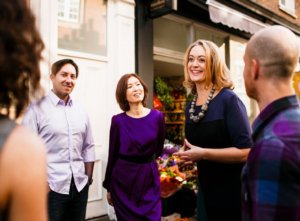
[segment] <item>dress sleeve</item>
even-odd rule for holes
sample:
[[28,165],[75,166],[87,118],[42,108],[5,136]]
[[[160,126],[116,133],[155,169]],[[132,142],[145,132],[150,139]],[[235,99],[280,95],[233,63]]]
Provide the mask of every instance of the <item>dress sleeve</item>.
[[231,97],[230,98],[228,103],[227,101],[225,119],[226,119],[226,123],[231,140],[234,146],[240,148],[250,148],[252,145],[251,134],[251,130],[249,122],[247,115],[246,109],[244,105],[240,99],[235,95]]
[[164,142],[165,138],[165,126],[164,115],[160,112],[159,111],[158,128],[158,141],[157,145],[159,146],[157,146],[156,157],[157,157],[161,155],[163,151]]
[[110,187],[111,177],[112,171],[117,159],[118,155],[120,142],[119,139],[120,138],[119,134],[120,134],[118,121],[117,120],[117,116],[113,116],[111,122],[110,132],[109,139],[109,153],[107,166],[105,176],[105,178],[103,182],[103,187],[107,189],[107,191],[110,191]]

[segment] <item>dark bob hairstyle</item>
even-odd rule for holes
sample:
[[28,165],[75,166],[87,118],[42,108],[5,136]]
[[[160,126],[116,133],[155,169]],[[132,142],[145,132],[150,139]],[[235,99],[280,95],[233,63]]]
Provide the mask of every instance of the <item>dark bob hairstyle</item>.
[[126,112],[127,111],[130,109],[126,96],[126,95],[128,80],[130,77],[134,77],[138,79],[142,85],[144,90],[144,98],[142,102],[142,103],[145,108],[146,104],[146,100],[148,96],[148,87],[138,74],[133,73],[129,73],[122,76],[118,82],[116,90],[116,99],[121,109]]

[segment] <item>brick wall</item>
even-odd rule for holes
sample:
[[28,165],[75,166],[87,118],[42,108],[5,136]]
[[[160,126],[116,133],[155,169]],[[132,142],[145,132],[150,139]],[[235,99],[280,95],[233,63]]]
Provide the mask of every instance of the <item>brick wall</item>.
[[300,26],[300,0],[295,0],[295,12],[294,16],[291,15],[283,10],[279,8],[279,0],[251,0],[254,2],[262,6],[276,14],[293,23]]

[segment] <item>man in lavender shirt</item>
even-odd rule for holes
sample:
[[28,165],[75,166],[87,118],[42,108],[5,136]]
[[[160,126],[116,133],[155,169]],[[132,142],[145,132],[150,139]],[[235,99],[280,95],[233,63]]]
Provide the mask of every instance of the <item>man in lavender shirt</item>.
[[72,59],[63,59],[53,63],[50,76],[53,86],[53,88],[47,96],[40,101],[29,106],[24,116],[23,123],[33,129],[44,141],[47,147],[48,175],[49,194],[48,195],[48,211],[50,221],[83,221],[85,218],[89,186],[92,182],[93,167],[95,158],[94,145],[90,123],[87,114],[82,107],[75,102],[70,96],[76,82],[78,75],[78,66]]
[[292,87],[292,76],[299,58],[299,43],[295,34],[286,28],[279,26],[270,26],[254,34],[247,45],[244,57],[245,66],[244,69],[244,77],[247,94],[256,100],[261,112],[255,120],[253,124],[253,136],[254,145],[251,149],[246,163],[242,173],[242,189],[243,221],[300,221],[300,111],[299,102]]

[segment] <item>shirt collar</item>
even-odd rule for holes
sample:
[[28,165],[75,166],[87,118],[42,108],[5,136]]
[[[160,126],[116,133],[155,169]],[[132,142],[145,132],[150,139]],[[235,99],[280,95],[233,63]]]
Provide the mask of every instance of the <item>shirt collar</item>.
[[252,136],[254,141],[262,128],[281,111],[288,108],[293,107],[299,107],[299,102],[295,94],[290,96],[284,97],[274,101],[265,107],[258,116],[255,120],[252,126],[253,130],[253,134]]
[[[65,105],[65,104],[64,100],[61,99],[51,90],[49,94],[49,97],[51,101],[54,105]],[[73,101],[70,95],[69,94],[69,98],[67,102],[67,106],[72,106]]]

